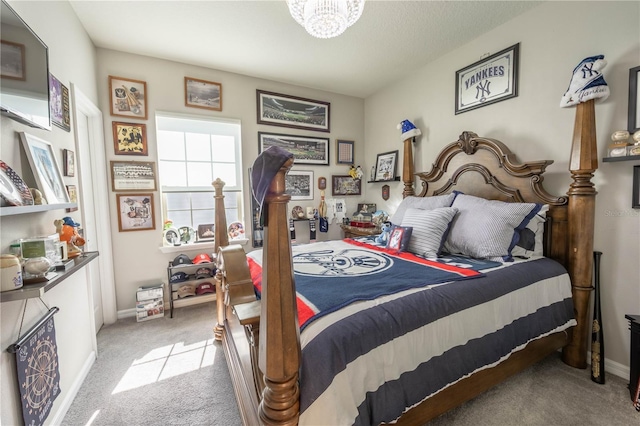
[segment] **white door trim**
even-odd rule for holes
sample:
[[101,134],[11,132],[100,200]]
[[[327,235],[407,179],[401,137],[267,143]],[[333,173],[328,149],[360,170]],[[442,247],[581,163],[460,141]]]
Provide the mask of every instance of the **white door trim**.
[[[117,321],[117,311],[111,236],[110,229],[109,202],[109,189],[106,174],[107,169],[104,146],[103,117],[97,106],[71,82],[71,95],[74,112],[78,110],[88,117],[88,130],[90,138],[96,149],[92,150],[90,170],[92,174],[93,186],[92,190],[95,195],[94,202],[97,230],[99,237],[97,242],[99,254],[97,260],[100,264],[100,278],[102,294],[104,324],[111,324]],[[77,139],[78,131],[76,126],[74,130]],[[79,143],[76,139],[76,149]],[[77,126],[77,119],[73,124]]]

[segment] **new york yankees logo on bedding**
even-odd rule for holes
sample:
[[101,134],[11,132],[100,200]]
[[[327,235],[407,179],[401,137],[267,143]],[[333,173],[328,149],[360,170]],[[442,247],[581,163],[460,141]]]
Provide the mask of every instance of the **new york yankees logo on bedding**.
[[322,250],[313,252],[297,254],[293,256],[293,266],[295,273],[310,276],[322,276],[349,277],[376,274],[386,270],[393,265],[393,260],[385,255],[357,248],[351,248],[340,250]]

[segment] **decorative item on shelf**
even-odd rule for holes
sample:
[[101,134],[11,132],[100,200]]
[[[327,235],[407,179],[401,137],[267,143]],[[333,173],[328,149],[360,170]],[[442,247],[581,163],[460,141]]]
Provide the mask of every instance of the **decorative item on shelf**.
[[69,259],[79,256],[83,251],[79,248],[85,245],[85,240],[80,235],[78,231],[80,224],[76,222],[70,217],[65,217],[61,220],[55,220],[54,223],[56,230],[60,237],[60,241],[67,243],[67,255]]
[[304,219],[305,217],[305,213],[302,207],[300,206],[294,206],[292,210],[292,218],[295,220]]
[[335,37],[343,33],[347,28],[351,26],[359,19],[363,12],[365,0],[287,0],[287,2],[291,16],[311,35],[318,38],[330,38]]
[[46,199],[42,195],[41,191],[35,188],[29,188],[29,190],[32,196],[34,206],[35,205],[44,205],[48,204]]
[[630,135],[628,131],[624,130],[616,131],[611,135],[611,142],[608,148],[608,155],[611,157],[618,157],[627,155],[628,140]]
[[181,245],[180,234],[178,229],[171,226],[164,229],[163,234],[163,245],[168,246],[177,246]]
[[30,280],[37,280],[45,278],[48,272],[53,264],[49,258],[45,257],[36,257],[32,258],[25,259],[23,266],[24,272],[24,280],[28,282]]
[[62,174],[58,165],[51,143],[35,136],[24,132],[20,132],[20,136],[36,182],[38,189],[40,189],[49,204],[64,203],[69,203],[69,197],[63,182]]
[[377,210],[372,214],[371,221],[376,227],[381,227],[382,224],[386,221],[387,221],[389,216],[387,212],[382,210]]
[[628,146],[628,155],[640,155],[640,129],[633,134],[632,138],[634,142],[633,145]]
[[198,228],[197,241],[215,241],[215,234],[214,232],[215,224],[211,223],[212,224],[199,224]]
[[180,236],[180,242],[183,244],[190,244],[195,242],[196,238],[196,233],[194,229],[192,227],[188,226],[184,226],[179,228],[178,227],[178,231]]
[[0,255],[0,286],[1,284],[0,292],[3,292],[18,289],[23,286],[22,269],[18,257],[11,254]]
[[397,164],[398,150],[388,152],[377,155],[375,181],[381,181],[394,180],[396,175],[397,169]]
[[241,222],[237,221],[233,221],[228,227],[228,236],[230,240],[235,240],[245,238],[245,233],[244,226]]
[[19,175],[4,162],[0,160],[0,197],[4,203],[14,206],[18,206],[33,205],[34,203],[32,194],[26,184]]

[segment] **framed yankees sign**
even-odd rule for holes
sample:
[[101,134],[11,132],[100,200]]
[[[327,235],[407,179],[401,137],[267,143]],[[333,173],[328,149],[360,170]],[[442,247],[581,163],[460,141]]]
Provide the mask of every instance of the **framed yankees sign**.
[[518,43],[466,67],[456,72],[456,94],[455,115],[465,112],[517,96],[518,92],[519,44]]

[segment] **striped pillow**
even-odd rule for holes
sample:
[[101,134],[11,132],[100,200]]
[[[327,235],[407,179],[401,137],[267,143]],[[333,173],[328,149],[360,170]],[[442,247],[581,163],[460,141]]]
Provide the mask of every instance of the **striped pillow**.
[[456,196],[459,192],[455,191],[449,194],[435,196],[423,197],[411,196],[404,198],[396,210],[396,212],[388,219],[395,224],[402,223],[404,218],[405,213],[408,208],[414,208],[426,210],[431,210],[436,208],[447,207],[451,206]]
[[427,210],[412,208],[407,208],[402,222],[402,226],[412,227],[412,232],[407,249],[410,252],[428,258],[434,258],[438,256],[446,239],[450,224],[457,212],[457,209],[452,207],[442,207],[431,210]]
[[461,194],[456,197],[452,206],[458,209],[459,213],[453,222],[444,247],[445,251],[454,254],[462,254],[476,258],[485,258],[508,261],[513,261],[512,250],[518,241],[520,232],[538,212],[541,208],[541,204],[531,203],[510,203],[494,200],[487,200],[482,198]]

